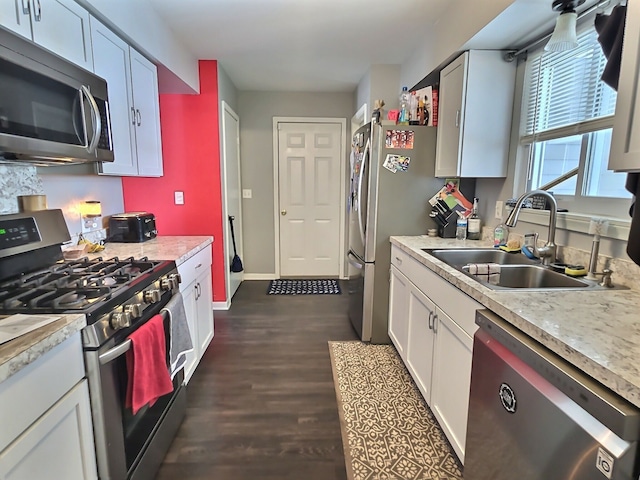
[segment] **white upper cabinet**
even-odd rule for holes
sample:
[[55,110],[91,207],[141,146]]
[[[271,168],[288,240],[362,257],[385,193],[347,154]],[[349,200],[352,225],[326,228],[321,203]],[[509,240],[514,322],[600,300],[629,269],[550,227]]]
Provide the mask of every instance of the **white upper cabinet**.
[[136,125],[136,148],[138,160],[138,175],[143,176],[162,176],[163,172],[161,141],[158,82],[156,66],[131,48],[131,73]]
[[20,35],[29,39],[32,39],[31,29],[30,0],[4,0],[0,2],[0,21],[2,26]]
[[1,0],[0,5],[0,23],[6,28],[33,41],[43,47],[88,70],[93,71],[93,66],[89,20],[89,13],[73,0]]
[[626,21],[619,84],[608,169],[618,171],[640,171],[640,63],[639,59],[640,47],[640,2],[636,0],[627,3]]
[[102,163],[103,173],[119,173],[123,175],[137,175],[137,165],[135,155],[135,130],[130,68],[129,51],[129,45],[101,23],[92,17],[91,24],[92,45],[94,56],[94,67],[95,73],[107,81],[111,130],[115,163]]
[[158,177],[163,175],[159,112],[159,97],[156,67],[103,24],[91,17],[91,28],[95,73],[107,80],[109,105],[114,156],[114,162],[101,164],[100,173],[112,175]]
[[435,177],[468,177],[472,178],[495,177],[505,177],[507,173],[509,142],[515,86],[515,62],[510,63],[503,60],[503,53],[498,51],[487,51],[473,50],[464,53],[442,70],[440,75],[436,159]]

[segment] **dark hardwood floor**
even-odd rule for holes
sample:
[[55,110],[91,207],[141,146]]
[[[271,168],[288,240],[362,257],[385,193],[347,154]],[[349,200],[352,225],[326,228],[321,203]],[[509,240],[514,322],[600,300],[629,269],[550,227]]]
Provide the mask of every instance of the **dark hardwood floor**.
[[188,386],[188,407],[186,417],[158,473],[157,479],[278,480],[321,480],[346,479],[346,473],[337,407],[327,342],[331,340],[355,340],[356,335],[347,317],[347,296],[342,285],[343,295],[266,295],[268,281],[247,281],[242,284],[234,296],[231,309],[225,312],[215,311],[215,336]]

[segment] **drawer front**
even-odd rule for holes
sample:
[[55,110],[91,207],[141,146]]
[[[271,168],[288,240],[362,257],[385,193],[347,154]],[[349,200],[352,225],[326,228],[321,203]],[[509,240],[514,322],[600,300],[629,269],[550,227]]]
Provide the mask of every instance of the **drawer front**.
[[475,323],[475,311],[485,307],[416,260],[396,246],[392,245],[391,262],[427,296],[459,325],[468,335],[473,336],[478,327]]
[[195,279],[212,266],[212,249],[210,244],[206,248],[200,251],[177,267],[182,279],[181,286],[181,291],[195,281]]
[[0,384],[0,411],[6,414],[0,433],[0,452],[5,448],[84,377],[84,365],[80,333],[78,332]]

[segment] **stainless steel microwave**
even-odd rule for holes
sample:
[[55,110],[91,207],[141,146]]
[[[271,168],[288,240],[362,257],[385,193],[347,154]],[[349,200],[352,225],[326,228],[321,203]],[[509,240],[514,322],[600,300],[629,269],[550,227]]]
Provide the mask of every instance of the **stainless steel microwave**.
[[29,162],[41,165],[82,163],[94,161],[110,162],[114,160],[111,135],[107,85],[105,80],[22,38],[0,28],[0,162]]

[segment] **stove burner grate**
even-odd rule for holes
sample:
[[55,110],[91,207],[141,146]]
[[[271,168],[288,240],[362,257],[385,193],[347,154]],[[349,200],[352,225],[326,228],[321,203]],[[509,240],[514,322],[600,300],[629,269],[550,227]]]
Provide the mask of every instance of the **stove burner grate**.
[[23,310],[27,309],[31,311],[50,310],[56,311],[77,310],[82,310],[91,304],[109,299],[112,295],[112,290],[107,287],[90,287],[86,288],[59,288],[51,289],[47,288],[31,289],[19,289],[8,294],[5,292],[0,298],[3,310]]

